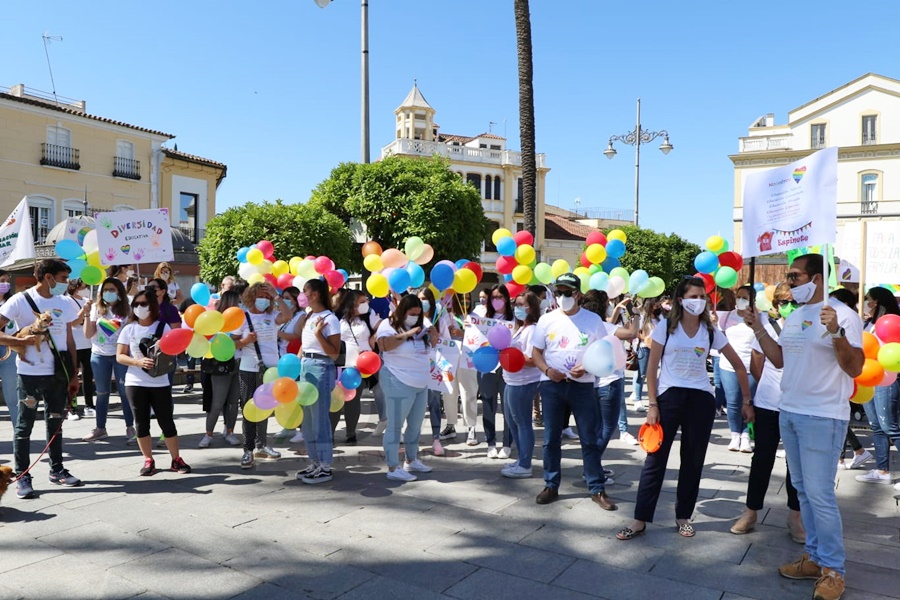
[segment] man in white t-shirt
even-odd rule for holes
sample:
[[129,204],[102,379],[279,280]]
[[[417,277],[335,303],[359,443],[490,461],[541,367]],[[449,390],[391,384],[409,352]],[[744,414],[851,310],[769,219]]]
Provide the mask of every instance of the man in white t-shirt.
[[[70,324],[77,319],[76,305],[63,295],[67,290],[70,267],[59,259],[43,259],[36,265],[35,274],[38,282],[35,286],[15,295],[0,307],[0,331],[12,320],[23,326],[32,324],[40,314],[49,313],[51,321],[48,331],[49,335],[27,335],[22,338],[0,333],[0,345],[25,344],[27,349],[17,357],[18,385],[18,412],[13,443],[16,473],[20,476],[17,482],[17,496],[24,499],[35,497],[31,474],[25,472],[30,464],[30,437],[40,402],[44,401],[44,411],[49,448],[50,470],[49,481],[54,484],[72,487],[81,485],[81,481],[64,468],[62,453],[62,424],[65,417],[68,400],[79,390],[76,349]],[[39,346],[34,345],[37,339],[41,340]]]
[[593,501],[606,510],[612,503],[606,496],[602,483],[601,453],[598,445],[597,434],[599,419],[599,410],[594,389],[595,377],[585,371],[582,361],[586,349],[593,341],[607,335],[600,316],[579,307],[581,281],[577,275],[565,272],[556,279],[556,298],[560,308],[542,316],[539,320],[532,338],[533,347],[532,360],[542,374],[540,386],[544,424],[543,462],[545,486],[536,499],[537,504],[547,504],[557,499],[561,476],[561,438],[566,409],[570,409],[575,418],[581,443],[584,474]]
[[823,278],[823,256],[809,253],[794,260],[787,275],[793,297],[800,306],[786,320],[778,342],[766,333],[754,310],[748,311],[744,320],[753,330],[765,355],[777,369],[783,367],[779,423],[792,480],[800,499],[801,515],[806,532],[806,554],[796,562],[782,566],[779,571],[782,576],[792,579],[817,579],[815,597],[838,599],[844,590],[845,557],[841,518],[835,495],[836,458],[842,451],[849,418],[848,400],[853,390],[853,378],[861,373],[865,358],[862,348],[862,324],[858,315],[838,301],[824,302],[827,285]]

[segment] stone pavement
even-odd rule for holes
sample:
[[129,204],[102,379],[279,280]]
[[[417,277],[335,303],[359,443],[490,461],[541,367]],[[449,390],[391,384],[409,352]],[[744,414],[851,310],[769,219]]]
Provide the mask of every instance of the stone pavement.
[[[615,440],[606,452],[605,465],[617,472],[609,492],[621,510],[605,513],[590,501],[580,475],[580,450],[577,442],[566,443],[560,501],[543,507],[533,501],[542,487],[540,460],[535,461],[536,479],[511,481],[500,476],[501,461],[486,459],[486,446],[467,447],[462,433],[446,458],[423,456],[435,471],[410,484],[387,481],[379,438],[372,438],[373,415],[364,414],[358,447],[344,446],[343,424],[338,427],[334,481],[310,487],[295,480],[295,472],[306,465],[301,448],[281,446],[285,458],[244,471],[239,468],[240,448],[226,447],[218,433],[210,449],[196,449],[204,424],[198,396],[177,396],[176,410],[184,457],[194,470],[189,476],[163,471],[150,478],[137,476],[142,463],[136,449],[124,445],[122,413],[114,403],[108,440],[92,443],[76,442],[94,426],[91,419],[65,423],[67,467],[87,484],[70,490],[48,484],[46,461],[34,468],[38,499],[22,501],[10,490],[0,504],[0,598],[234,598],[243,600],[437,598],[519,600],[526,598],[643,600],[647,598],[717,600],[810,598],[814,582],[782,579],[775,568],[798,557],[803,550],[787,536],[783,460],[778,463],[756,533],[735,537],[727,531],[742,509],[751,455],[726,452],[727,423],[717,419],[695,517],[697,537],[685,540],[674,532],[674,497],[678,453],[674,448],[655,523],[644,536],[625,543],[613,536],[631,517],[644,452]],[[847,600],[900,599],[900,514],[892,487],[855,482],[853,471],[839,473],[837,485],[848,555]],[[0,409],[0,464],[11,461],[11,428],[5,408]],[[156,450],[158,466],[168,465],[167,452]],[[427,418],[421,448],[430,448]],[[632,426],[642,422],[640,415],[630,414]],[[371,413],[371,401],[365,400],[363,413]]]

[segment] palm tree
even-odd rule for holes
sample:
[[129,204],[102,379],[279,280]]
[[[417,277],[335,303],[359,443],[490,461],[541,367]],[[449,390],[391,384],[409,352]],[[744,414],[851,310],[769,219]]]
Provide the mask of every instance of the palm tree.
[[523,198],[524,226],[532,235],[536,235],[536,174],[534,110],[532,46],[529,0],[514,0],[514,5],[516,26],[519,81],[519,96],[521,159],[523,184],[522,189]]

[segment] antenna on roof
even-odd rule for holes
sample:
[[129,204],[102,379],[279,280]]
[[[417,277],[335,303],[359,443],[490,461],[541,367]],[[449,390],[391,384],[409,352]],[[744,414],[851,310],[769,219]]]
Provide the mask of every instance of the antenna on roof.
[[498,124],[497,122],[489,121],[489,124],[488,133],[492,133],[492,126]]
[[52,41],[63,41],[62,36],[52,36],[45,32],[42,36],[50,77],[53,97],[58,106],[59,104],[56,92],[55,83],[53,76],[51,64],[49,55],[48,46]]

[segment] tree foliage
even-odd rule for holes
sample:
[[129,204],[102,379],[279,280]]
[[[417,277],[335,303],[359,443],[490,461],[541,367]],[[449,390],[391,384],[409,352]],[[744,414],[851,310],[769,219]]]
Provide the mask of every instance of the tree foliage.
[[[406,239],[417,235],[433,247],[435,259],[478,259],[488,226],[484,213],[479,192],[450,170],[448,161],[437,157],[427,159],[393,156],[372,164],[343,163],[333,170],[329,178],[319,184],[312,194],[309,205],[323,208],[348,224],[355,220],[365,224],[368,238],[379,242],[385,249],[393,247],[403,250]],[[351,264],[358,271],[361,267],[361,257],[356,256]]]
[[631,225],[615,228],[624,231],[627,237],[627,251],[620,261],[622,266],[630,272],[639,269],[645,270],[652,276],[657,276],[663,279],[669,291],[673,290],[684,275],[693,275],[696,271],[693,265],[694,259],[701,250],[699,246],[688,241],[675,234],[662,234],[649,229],[643,229]]
[[206,233],[199,245],[201,280],[210,283],[218,283],[225,275],[236,275],[238,266],[236,255],[238,249],[266,239],[274,244],[276,258],[287,260],[294,256],[323,255],[330,257],[339,268],[350,265],[353,243],[350,231],[341,219],[318,206],[298,204],[284,204],[280,199],[274,203],[266,202],[261,204],[249,203],[239,207],[233,207],[211,220],[207,226]]

